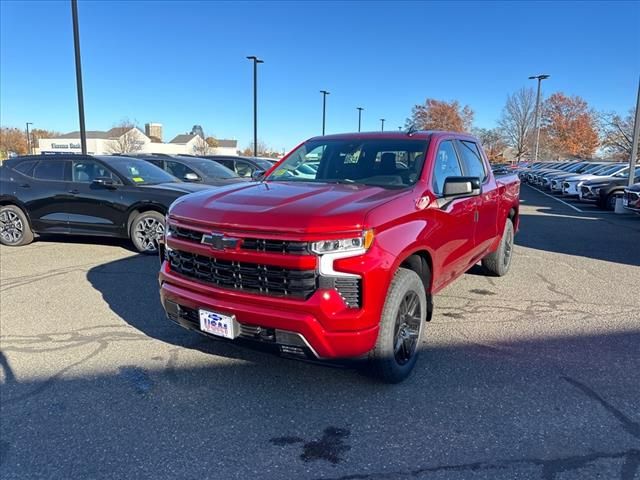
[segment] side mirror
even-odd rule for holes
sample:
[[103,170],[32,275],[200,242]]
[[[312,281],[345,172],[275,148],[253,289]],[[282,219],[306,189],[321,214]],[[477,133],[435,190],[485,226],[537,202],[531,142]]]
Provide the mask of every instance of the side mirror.
[[479,177],[470,177],[457,176],[453,177],[446,177],[443,189],[443,196],[447,199],[462,197],[475,196],[479,195],[481,191],[481,182]]
[[183,180],[187,182],[193,182],[198,181],[201,179],[200,178],[196,173],[190,172],[185,174]]
[[110,177],[97,177],[95,178],[94,178],[92,183],[95,185],[107,188],[115,188],[115,184],[114,180]]
[[266,171],[262,170],[254,170],[251,176],[252,180],[257,181],[259,181],[263,179],[265,175]]

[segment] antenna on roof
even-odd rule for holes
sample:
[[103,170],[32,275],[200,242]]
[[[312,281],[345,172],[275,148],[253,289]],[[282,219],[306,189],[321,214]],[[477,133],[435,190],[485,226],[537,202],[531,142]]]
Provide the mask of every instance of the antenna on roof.
[[414,122],[408,128],[405,133],[409,136],[411,136],[419,130]]

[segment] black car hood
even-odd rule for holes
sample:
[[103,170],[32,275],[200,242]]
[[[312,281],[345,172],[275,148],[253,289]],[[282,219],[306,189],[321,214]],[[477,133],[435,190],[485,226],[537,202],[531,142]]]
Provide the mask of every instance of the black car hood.
[[169,183],[164,183],[148,185],[139,185],[138,188],[149,189],[171,191],[177,192],[188,193],[198,192],[204,190],[213,188],[209,185],[184,182],[167,182]]

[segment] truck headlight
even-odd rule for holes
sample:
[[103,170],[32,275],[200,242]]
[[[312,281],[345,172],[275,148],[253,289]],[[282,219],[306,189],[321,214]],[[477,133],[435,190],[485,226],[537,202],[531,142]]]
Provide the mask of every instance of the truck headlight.
[[361,251],[366,251],[372,244],[374,236],[373,230],[366,230],[360,236],[356,237],[332,240],[327,240],[312,242],[310,246],[311,251],[320,255],[337,253]]

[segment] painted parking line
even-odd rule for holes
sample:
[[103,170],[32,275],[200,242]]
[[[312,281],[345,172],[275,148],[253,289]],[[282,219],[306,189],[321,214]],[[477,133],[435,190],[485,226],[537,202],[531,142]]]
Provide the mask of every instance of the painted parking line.
[[559,202],[569,207],[578,212],[583,213],[588,213],[556,197],[546,193],[540,190],[539,189],[528,184],[524,184],[526,185],[530,188],[537,191],[542,194]]

